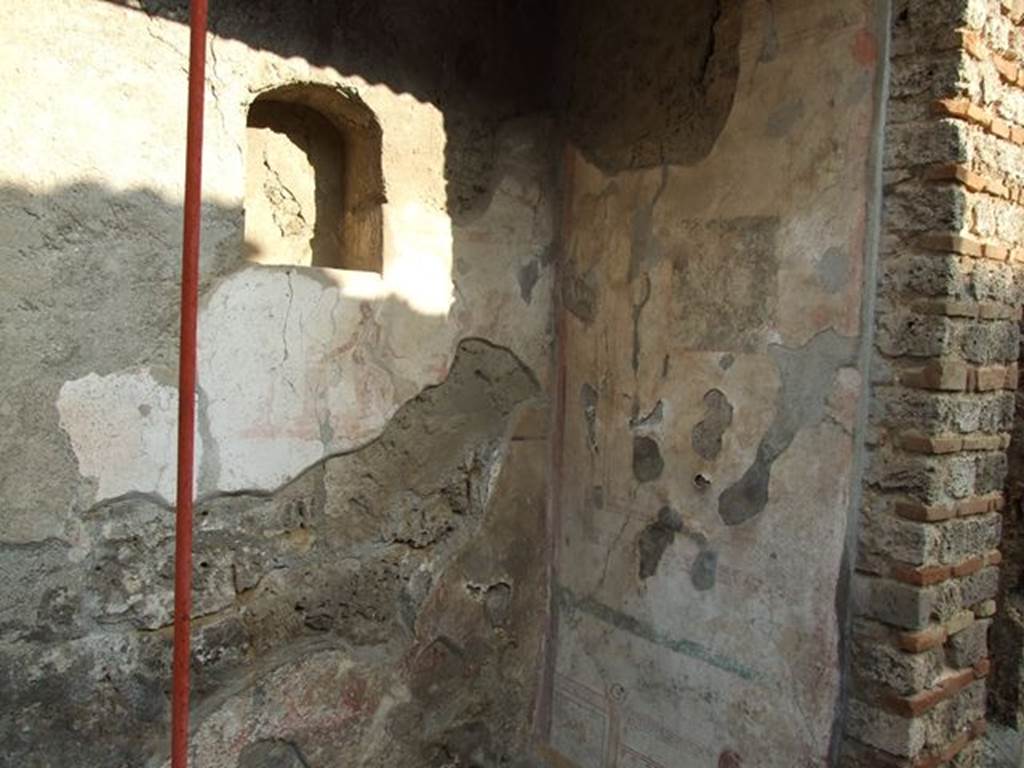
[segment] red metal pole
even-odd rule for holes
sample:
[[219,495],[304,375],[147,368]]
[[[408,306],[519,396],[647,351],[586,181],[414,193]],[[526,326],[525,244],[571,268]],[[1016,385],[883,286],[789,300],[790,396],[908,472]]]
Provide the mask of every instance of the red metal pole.
[[182,260],[179,377],[179,415],[178,422],[175,556],[174,633],[173,646],[171,768],[187,768],[189,723],[190,624],[192,560],[192,518],[193,508],[197,324],[201,204],[201,181],[207,16],[207,0],[190,0],[190,42],[186,166]]

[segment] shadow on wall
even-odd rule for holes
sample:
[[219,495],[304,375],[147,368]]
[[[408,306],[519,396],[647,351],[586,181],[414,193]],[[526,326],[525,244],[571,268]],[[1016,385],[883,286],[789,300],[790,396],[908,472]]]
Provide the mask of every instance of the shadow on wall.
[[[494,168],[494,128],[511,118],[540,111],[557,112],[564,137],[604,171],[698,162],[710,152],[731,111],[738,75],[743,0],[645,0],[628,4],[612,0],[513,0],[448,2],[332,0],[221,0],[211,7],[210,32],[285,57],[296,56],[436,105],[444,115],[448,145],[445,174],[448,188],[448,211],[457,220],[482,206]],[[142,12],[188,24],[187,0],[138,0]],[[771,61],[777,53],[778,40],[761,41],[761,61]],[[123,6],[124,0],[100,0]]]
[[625,3],[618,0],[559,0],[556,103],[563,106],[562,120],[567,137],[592,162],[607,172],[667,165],[693,165],[710,153],[730,113],[737,88],[743,3],[739,0],[647,0]]
[[[168,385],[173,386],[176,361],[179,296],[181,206],[147,190],[120,192],[92,183],[77,183],[41,195],[13,186],[0,186],[0,222],[3,226],[0,346],[5,352],[0,378],[9,408],[4,414],[4,429],[0,431],[0,458],[6,470],[0,474],[0,498],[4,499],[5,533],[15,541],[69,534],[65,518],[83,509],[80,496],[93,495],[81,488],[73,452],[59,424],[56,404],[62,383],[96,372],[102,374],[138,365],[164,371]],[[241,211],[206,203],[203,209],[206,244],[202,269],[205,286],[236,268],[240,260]]]
[[[495,137],[498,126],[510,119],[547,110],[551,106],[549,88],[555,30],[550,5],[542,0],[499,0],[495,2],[418,2],[414,0],[384,0],[376,3],[357,0],[220,0],[210,5],[210,33],[243,42],[253,49],[271,51],[282,57],[299,57],[316,66],[325,66],[436,105],[444,115],[447,144],[445,166],[449,214],[457,221],[485,208],[495,172]],[[136,6],[145,13],[188,24],[188,0],[141,0]],[[100,0],[123,6],[121,0]]]

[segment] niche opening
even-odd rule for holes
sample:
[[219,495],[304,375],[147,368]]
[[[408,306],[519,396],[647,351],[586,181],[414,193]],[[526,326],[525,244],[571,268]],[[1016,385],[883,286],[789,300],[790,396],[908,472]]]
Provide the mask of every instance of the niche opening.
[[315,84],[288,85],[260,95],[249,108],[246,133],[245,235],[248,258],[261,264],[306,266],[382,272],[381,206],[385,199],[381,169],[381,134],[379,125],[367,106],[332,87]]

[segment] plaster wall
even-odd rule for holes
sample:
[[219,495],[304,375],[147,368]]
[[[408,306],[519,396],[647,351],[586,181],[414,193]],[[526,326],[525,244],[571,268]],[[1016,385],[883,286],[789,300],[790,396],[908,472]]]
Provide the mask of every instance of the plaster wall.
[[[685,31],[693,46],[685,56],[673,47],[676,32],[657,15],[671,4],[651,3],[621,38],[569,16],[563,27],[576,62],[601,62],[603,46],[618,54],[614,69],[576,67],[570,104],[559,341],[563,405],[556,463],[557,503],[553,693],[547,705],[549,757],[556,766],[805,766],[830,764],[841,705],[846,548],[864,392],[862,327],[871,244],[872,156],[880,74],[881,21],[873,2],[787,2],[695,3],[688,18],[710,26]],[[625,128],[609,128],[615,101],[635,108],[642,124],[632,131],[628,108],[616,116]],[[666,70],[682,80],[673,91],[658,79]]]
[[[400,19],[391,26],[350,13],[352,24],[284,15],[276,3],[220,3],[213,10],[208,62],[199,361],[196,577],[196,754],[206,766],[258,765],[278,753],[321,764],[413,765],[476,752],[498,761],[521,743],[535,684],[544,601],[542,561],[522,556],[542,547],[553,223],[547,124],[513,96],[492,98],[491,83],[516,81],[486,73],[505,43],[465,53],[496,21],[498,10],[469,12],[430,39],[460,65],[442,56],[403,81],[389,45],[431,58],[407,40],[444,17],[376,3],[372,11]],[[188,32],[181,3],[116,4],[94,0],[28,0],[0,7],[3,69],[0,126],[0,347],[3,351],[0,510],[0,667],[2,759],[26,765],[160,765],[165,756],[171,603],[178,283]],[[244,236],[247,108],[260,93],[291,83],[316,84],[370,110],[382,131],[382,273],[254,264]],[[390,29],[361,48],[323,30],[361,28]],[[476,98],[487,119],[462,107]]]
[[[478,253],[495,245],[513,260],[510,264],[465,253],[458,300],[453,275],[453,226],[447,210],[443,113],[433,105],[338,72],[252,50],[240,42],[213,38],[207,121],[205,275],[218,281],[204,286],[200,370],[201,420],[204,424],[199,492],[275,487],[317,458],[360,445],[376,434],[401,402],[444,376],[459,336],[492,335],[499,344],[520,337],[519,351],[534,367],[543,368],[546,315],[527,303],[514,276],[550,242],[550,217],[538,210],[540,195],[536,179],[506,179],[493,210],[465,228]],[[182,72],[186,29],[181,25],[93,2],[42,3],[36,14],[9,8],[5,20],[14,77],[6,80],[4,97],[21,108],[7,117],[4,167],[9,193],[38,197],[62,191],[88,199],[90,185],[108,186],[113,196],[150,195],[174,204],[181,195],[183,79],[171,77],[165,88],[151,87],[160,73]],[[247,106],[259,92],[293,81],[326,83],[368,104],[383,127],[386,189],[384,274],[246,268],[238,226],[244,194],[244,138]],[[171,498],[174,475],[162,439],[170,405],[167,373],[136,361],[122,369],[111,363],[67,378],[56,398],[61,425],[82,475],[95,485],[81,495],[85,505],[133,491]],[[151,316],[161,307],[132,307],[142,296],[114,291],[134,269],[164,270],[160,277],[173,280],[176,221],[149,218],[126,248],[150,247],[126,264],[107,251],[110,283],[91,270],[98,301],[130,305],[124,310],[103,306],[88,314],[117,334],[142,336],[132,327],[115,327],[127,311]],[[16,505],[9,538],[31,540],[60,531],[63,522],[34,504]],[[40,235],[27,203],[6,247],[25,249]],[[135,236],[132,220],[108,221],[91,212],[86,216],[102,233]],[[530,147],[520,137],[506,145],[506,161],[529,160]],[[73,337],[85,329],[65,318],[58,337]],[[364,349],[381,327],[387,328],[386,344]],[[96,120],[54,119],[78,111],[95,115]],[[521,309],[520,317],[496,317],[493,308]],[[107,355],[132,359],[107,338]],[[70,287],[67,273],[46,275]],[[48,265],[37,260],[27,267],[38,274]],[[16,467],[34,460],[11,454]],[[70,56],[59,40],[76,41]],[[546,286],[534,284],[540,302]],[[326,363],[326,351],[343,350]],[[305,343],[301,355],[287,347]],[[335,378],[339,366],[350,375]]]

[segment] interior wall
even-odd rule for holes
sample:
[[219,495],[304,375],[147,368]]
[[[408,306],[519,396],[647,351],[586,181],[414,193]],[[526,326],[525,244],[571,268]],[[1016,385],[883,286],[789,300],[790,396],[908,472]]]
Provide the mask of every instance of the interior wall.
[[[204,765],[526,765],[527,726],[535,713],[545,762],[575,765],[823,765],[832,754],[843,681],[844,556],[863,406],[862,348],[880,23],[873,0],[654,0],[642,3],[458,3],[226,0],[213,7],[207,100],[200,364],[194,754]],[[19,108],[0,115],[0,193],[3,369],[0,565],[9,585],[0,598],[0,734],[10,759],[59,764],[162,765],[167,724],[178,252],[187,38],[184,1],[148,0],[129,6],[97,0],[31,0],[0,11],[7,71],[0,97]],[[313,83],[364,103],[382,126],[382,274],[262,266],[245,259],[246,114],[255,97],[291,83]],[[557,400],[557,429],[548,437],[549,393]]]
[[[410,3],[211,3],[205,133],[194,614],[194,763],[206,766],[257,766],[275,760],[307,765],[432,765],[460,759],[507,764],[520,753],[534,696],[545,599],[543,548],[553,212],[549,122],[536,114],[544,102],[517,86],[529,69],[507,49],[528,50],[528,3],[496,3],[440,11]],[[4,104],[19,105],[0,116],[2,427],[0,431],[0,568],[5,585],[0,601],[0,759],[28,765],[162,765],[166,757],[170,645],[178,288],[188,33],[185,1],[123,4],[88,0],[29,0],[0,7]],[[363,103],[381,125],[384,190],[382,274],[253,264],[244,237],[247,112],[255,97],[293,83],[314,84]]]
[[880,77],[881,15],[865,0],[710,2],[612,5],[590,17],[590,4],[570,4],[561,24],[567,134],[558,352],[562,403],[556,442],[556,565],[551,698],[542,707],[548,758],[558,766],[787,766],[828,764],[834,756],[843,685],[847,539],[861,440],[863,324],[874,190],[871,182]]

